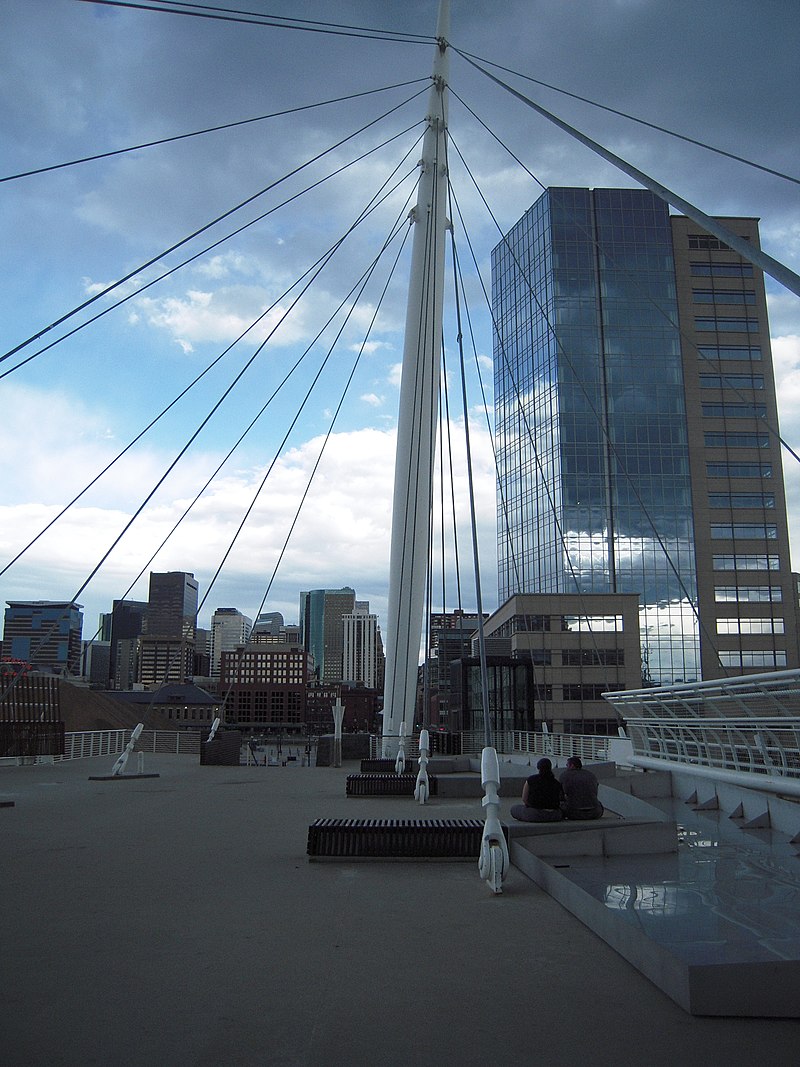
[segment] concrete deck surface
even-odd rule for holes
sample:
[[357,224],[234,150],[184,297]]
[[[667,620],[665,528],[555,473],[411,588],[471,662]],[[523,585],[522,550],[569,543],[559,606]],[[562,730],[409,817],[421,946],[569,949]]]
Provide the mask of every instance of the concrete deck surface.
[[6,1067],[46,1065],[280,1065],[304,1067],[510,1064],[687,1066],[794,1062],[800,1042],[800,1023],[786,1020],[706,1019],[689,1016],[518,871],[513,869],[501,897],[490,894],[472,862],[307,862],[306,827],[317,817],[473,818],[481,815],[478,801],[433,799],[423,809],[409,798],[346,798],[345,778],[359,768],[202,768],[193,757],[146,756],[145,770],[161,777],[123,782],[87,781],[111,767],[112,757],[45,766],[0,768],[0,797],[16,804],[0,810],[2,910],[0,921],[0,1059]]

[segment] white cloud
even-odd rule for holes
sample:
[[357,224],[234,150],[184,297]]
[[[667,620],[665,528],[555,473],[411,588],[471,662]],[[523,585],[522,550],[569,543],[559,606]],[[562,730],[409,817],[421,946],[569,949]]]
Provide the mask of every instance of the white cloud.
[[306,333],[301,308],[290,309],[287,304],[280,304],[264,314],[270,302],[267,292],[260,287],[235,286],[221,288],[214,291],[188,290],[184,296],[159,298],[143,297],[136,301],[137,309],[151,326],[164,330],[187,351],[191,351],[194,344],[208,342],[229,343],[248,331],[247,339],[259,343],[269,336],[272,344],[289,345],[303,338]]
[[382,406],[384,402],[384,398],[380,397],[373,393],[369,393],[367,394],[362,394],[359,398],[360,400],[368,405],[376,408]]
[[[221,475],[209,488],[151,563],[150,557],[175,526],[215,461],[211,456],[199,456],[179,468],[122,539],[80,600],[86,607],[87,626],[125,592],[141,568],[146,574],[137,584],[140,596],[148,570],[181,569],[195,572],[205,597],[211,577],[230,546],[247,510],[253,508],[229,555],[218,585],[212,590],[200,622],[230,597],[246,613],[256,612],[280,557],[280,567],[269,602],[295,602],[300,589],[350,584],[382,614],[386,611],[395,439],[394,430],[365,429],[331,435],[299,516],[298,507],[318,459],[325,437],[316,437],[281,455],[258,496],[264,470],[244,469]],[[72,596],[116,539],[168,460],[152,452],[127,460],[112,479],[106,479],[62,517],[0,581],[1,596],[28,596],[51,599]],[[30,503],[43,498],[30,483],[24,498],[0,509],[0,552],[5,563],[55,516],[62,502],[54,476],[47,503]],[[486,434],[472,432],[484,563],[484,599],[494,597],[494,479]],[[69,454],[76,485],[95,472],[99,461],[95,446]],[[463,434],[453,427],[457,500],[466,501]],[[28,451],[29,471],[47,470],[54,440],[47,436]],[[51,397],[51,411],[58,416],[51,429],[54,436],[64,429],[74,411],[65,400]],[[469,523],[467,510],[459,519],[461,551],[468,554]],[[10,446],[11,468],[16,454]]]
[[380,350],[393,350],[394,346],[390,341],[380,341],[372,340],[364,343],[357,343],[350,346],[352,351],[363,351],[367,355],[371,355]]

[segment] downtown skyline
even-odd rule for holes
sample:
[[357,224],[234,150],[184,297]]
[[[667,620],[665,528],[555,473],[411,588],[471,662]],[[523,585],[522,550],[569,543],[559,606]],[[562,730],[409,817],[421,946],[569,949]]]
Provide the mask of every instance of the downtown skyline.
[[[433,45],[324,36],[285,29],[262,29],[58,0],[29,5],[10,0],[0,17],[6,25],[2,91],[7,174],[415,78],[428,78]],[[2,557],[7,561],[322,250],[317,236],[336,239],[389,168],[387,156],[360,163],[335,196],[289,213],[217,251],[4,378]],[[531,6],[454,3],[451,38],[456,47],[792,174],[797,100],[791,89],[798,29],[789,4],[767,2],[754,20],[747,4],[619,3],[581,12],[542,5],[512,33],[512,22]],[[363,100],[0,184],[8,275],[3,292],[4,351],[153,255],[392,105]],[[330,281],[249,378],[245,396],[222,409],[79,599],[89,626],[145,567],[127,598],[142,599],[149,570],[191,569],[206,590],[264,471],[277,455],[271,480],[201,612],[204,619],[222,604],[255,616],[338,398],[333,385],[311,401],[286,444],[276,424],[259,429],[198,504],[197,511],[148,567],[147,559],[258,406],[282,364],[294,358],[317,329],[313,313],[330,311],[343,296]],[[385,628],[389,525],[406,263],[402,261],[366,353],[264,607],[294,618],[299,588],[351,585],[368,597]],[[714,215],[760,215],[763,247],[796,270],[800,259],[800,234],[791,185],[529,83],[518,84],[526,92]],[[0,599],[70,599],[225,384],[220,377],[167,419],[0,579]],[[631,186],[629,181],[494,88],[462,61],[453,59],[450,85],[546,185]],[[458,100],[451,100],[450,128],[505,232],[537,197],[541,188],[473,121]],[[783,436],[793,445],[800,404],[800,312],[795,298],[767,280]],[[304,17],[432,35],[437,4],[306,4]],[[472,420],[485,608],[496,607],[494,467],[485,422]],[[499,234],[461,170],[458,193],[488,283],[488,254]],[[795,460],[785,455],[789,521],[800,560],[800,477]],[[491,328],[472,281],[478,352],[491,391]],[[370,313],[361,307],[346,329],[342,351],[350,358],[364,336]],[[345,259],[354,279],[368,250],[386,237],[378,224]],[[731,57],[745,31],[750,50],[747,82],[733,69]],[[425,96],[406,104],[394,130],[420,121]],[[264,1],[250,8],[290,16],[294,5]],[[416,86],[385,94],[393,103],[418,90]],[[343,60],[356,48],[362,61],[357,67]],[[584,62],[565,65],[571,48]],[[348,363],[336,355],[342,379]]]

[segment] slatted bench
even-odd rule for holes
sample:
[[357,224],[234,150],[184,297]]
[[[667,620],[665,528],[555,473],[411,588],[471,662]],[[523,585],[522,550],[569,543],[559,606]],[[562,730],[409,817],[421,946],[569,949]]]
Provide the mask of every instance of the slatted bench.
[[378,772],[391,773],[395,773],[396,760],[385,758],[375,758],[373,759],[362,759],[360,765],[360,769],[362,773],[373,773]]
[[[413,796],[417,779],[416,773],[400,774],[372,773],[348,774],[346,781],[346,793],[347,797],[376,796]],[[438,795],[436,777],[429,776],[428,780],[430,796]]]
[[309,826],[307,852],[310,860],[329,858],[420,858],[465,859],[477,860],[485,823],[479,819],[402,820],[390,819],[361,820],[357,819],[318,819]]

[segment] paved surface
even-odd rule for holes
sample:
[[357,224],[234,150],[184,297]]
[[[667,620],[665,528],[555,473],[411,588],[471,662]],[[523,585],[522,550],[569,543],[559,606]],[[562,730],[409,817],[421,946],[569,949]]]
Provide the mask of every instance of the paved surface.
[[54,767],[0,768],[0,800],[13,799],[16,807],[0,809],[2,850],[0,932],[0,1059],[5,1067],[48,1065],[280,1065],[304,1067],[510,1064],[681,1067],[795,1062],[800,1024],[789,1020],[693,1019],[515,869],[495,898],[480,880],[474,863],[307,862],[306,828],[316,817],[479,817],[479,802],[432,800],[423,810],[408,798],[345,798],[345,775],[358,768],[205,768],[190,757],[147,756],[145,770],[161,777],[125,782],[88,781],[89,775],[106,773],[113,757],[60,764]]

